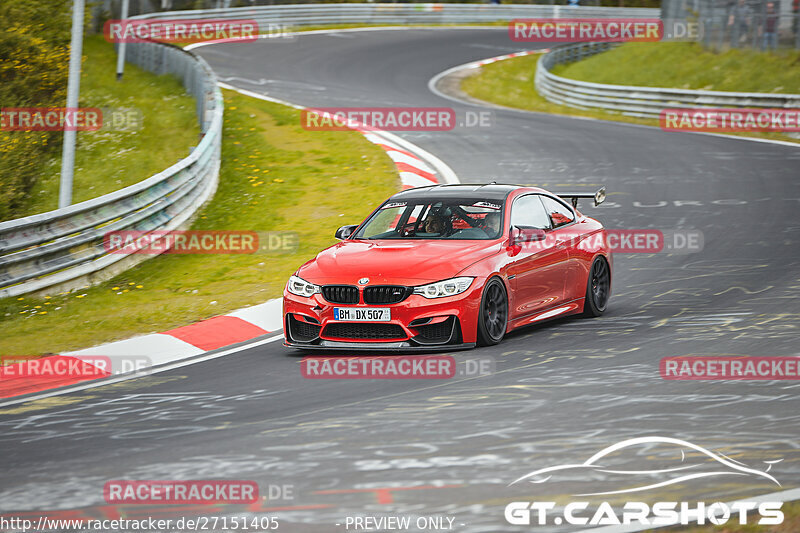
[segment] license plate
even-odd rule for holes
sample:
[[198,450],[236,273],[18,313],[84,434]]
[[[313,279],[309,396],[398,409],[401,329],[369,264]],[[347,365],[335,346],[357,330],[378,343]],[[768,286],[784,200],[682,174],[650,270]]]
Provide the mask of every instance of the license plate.
[[385,322],[391,320],[391,308],[334,308],[334,320],[341,321],[372,322]]

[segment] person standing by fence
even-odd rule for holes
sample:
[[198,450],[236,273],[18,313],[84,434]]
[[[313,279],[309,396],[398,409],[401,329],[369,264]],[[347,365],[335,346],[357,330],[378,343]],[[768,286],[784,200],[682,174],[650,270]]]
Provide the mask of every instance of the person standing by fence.
[[766,6],[766,12],[764,16],[763,31],[763,49],[767,50],[772,49],[776,49],[778,41],[777,34],[779,16],[775,8],[774,2],[768,2]]
[[751,8],[746,4],[746,0],[738,0],[731,10],[729,17],[728,26],[731,30],[731,46],[736,47],[740,46],[743,39],[746,43],[750,25],[750,21],[752,14]]

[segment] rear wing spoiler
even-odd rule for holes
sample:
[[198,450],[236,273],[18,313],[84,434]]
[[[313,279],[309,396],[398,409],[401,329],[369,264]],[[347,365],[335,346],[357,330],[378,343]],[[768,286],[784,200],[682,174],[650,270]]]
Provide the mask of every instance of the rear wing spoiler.
[[606,193],[606,187],[602,187],[594,193],[556,193],[559,197],[570,200],[573,207],[577,208],[578,200],[582,198],[593,199],[595,208],[596,207],[605,201]]

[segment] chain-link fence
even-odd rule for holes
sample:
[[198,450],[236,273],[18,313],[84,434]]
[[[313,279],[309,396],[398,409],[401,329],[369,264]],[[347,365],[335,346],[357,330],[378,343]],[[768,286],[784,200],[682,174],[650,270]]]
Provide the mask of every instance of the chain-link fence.
[[759,50],[774,50],[780,48],[800,48],[800,0],[664,0],[662,7],[662,15],[668,37],[678,39],[691,39],[699,41],[711,49],[722,50],[729,48],[747,48]]

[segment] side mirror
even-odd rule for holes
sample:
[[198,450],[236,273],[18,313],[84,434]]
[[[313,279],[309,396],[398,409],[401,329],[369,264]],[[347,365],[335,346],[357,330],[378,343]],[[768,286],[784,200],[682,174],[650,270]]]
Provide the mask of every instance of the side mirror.
[[535,228],[513,226],[511,230],[511,246],[520,246],[527,242],[538,242],[546,239],[546,234],[544,230]]
[[354,232],[358,225],[346,225],[337,229],[335,233],[335,238],[342,240],[347,239]]

